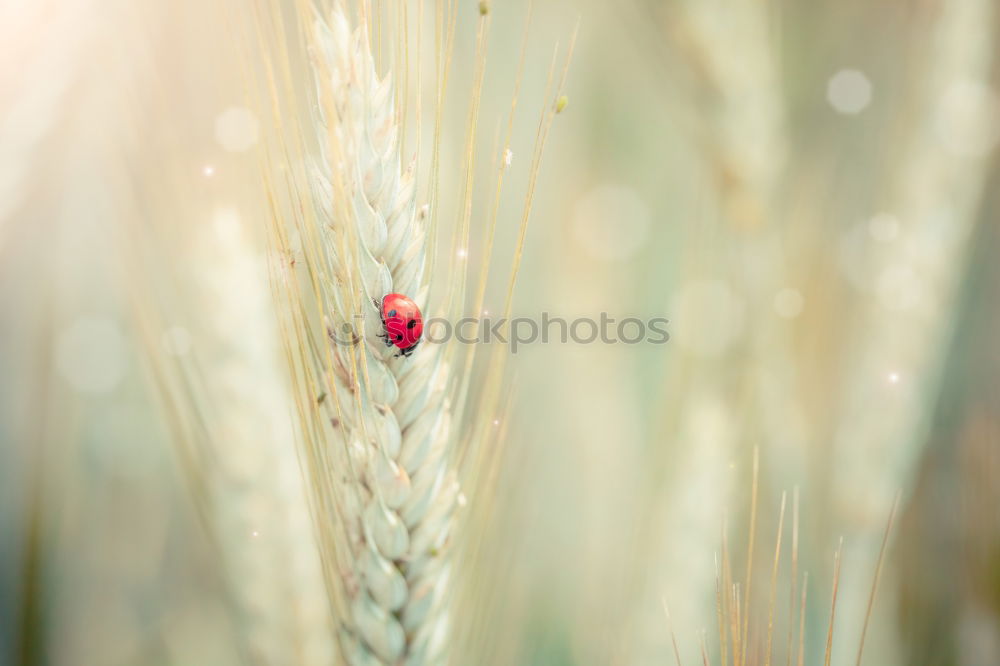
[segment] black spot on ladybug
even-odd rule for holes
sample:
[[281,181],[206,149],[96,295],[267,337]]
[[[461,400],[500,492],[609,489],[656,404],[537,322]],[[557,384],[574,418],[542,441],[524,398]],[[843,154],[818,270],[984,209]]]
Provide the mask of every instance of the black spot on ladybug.
[[396,340],[398,341],[402,341],[403,337],[402,335],[398,334],[396,336]]
[[412,319],[407,323],[407,328],[411,329],[415,327],[416,325],[416,320]]
[[397,311],[394,309],[392,310],[390,310],[388,314],[389,317],[394,317],[397,315]]

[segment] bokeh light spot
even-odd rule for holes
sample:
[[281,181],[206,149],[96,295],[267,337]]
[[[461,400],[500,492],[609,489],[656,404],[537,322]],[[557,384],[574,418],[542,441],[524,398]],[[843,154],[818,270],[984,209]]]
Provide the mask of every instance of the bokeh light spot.
[[830,78],[827,88],[827,100],[838,113],[852,115],[860,113],[870,105],[872,98],[872,85],[867,76],[858,70],[845,69],[839,71]]

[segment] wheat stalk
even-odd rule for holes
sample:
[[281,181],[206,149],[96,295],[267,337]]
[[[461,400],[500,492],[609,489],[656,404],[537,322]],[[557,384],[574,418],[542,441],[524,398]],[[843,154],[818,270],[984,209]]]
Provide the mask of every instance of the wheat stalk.
[[[878,527],[870,517],[913,483],[932,411],[920,407],[939,393],[945,355],[955,324],[955,302],[974,231],[990,158],[977,146],[964,145],[972,135],[981,144],[995,122],[996,103],[991,81],[997,7],[987,0],[955,0],[942,3],[930,10],[928,32],[919,42],[920,51],[929,54],[909,103],[914,110],[896,161],[901,166],[891,175],[884,199],[885,210],[897,217],[900,237],[891,243],[877,243],[870,256],[870,291],[858,305],[858,331],[864,331],[849,348],[843,365],[849,370],[832,410],[840,427],[835,434],[830,501],[837,507],[860,506],[854,515],[866,537],[863,543],[853,543],[844,553],[849,560],[878,550]],[[849,617],[862,616],[866,601],[865,587],[848,579],[841,594]],[[872,637],[876,655],[899,646],[881,635]],[[837,635],[849,647],[860,628],[855,624]],[[919,294],[915,301],[907,302],[906,290]]]
[[[993,29],[996,7],[986,0],[960,0],[942,3],[933,16],[927,65],[916,85],[914,116],[886,197],[887,210],[898,216],[900,239],[877,246],[869,279],[875,284],[893,270],[905,270],[914,277],[905,284],[918,291],[918,299],[898,297],[894,289],[873,289],[859,308],[864,339],[851,347],[849,361],[853,383],[846,386],[837,409],[842,428],[836,437],[838,454],[833,472],[835,479],[851,479],[864,493],[851,492],[850,500],[872,508],[887,505],[902,486],[908,485],[920,450],[927,415],[915,405],[936,389],[943,354],[955,320],[950,314],[973,232],[989,159],[978,147],[955,145],[953,135],[989,131],[997,105],[989,96],[992,56],[996,38]],[[889,384],[891,398],[876,403],[872,384],[881,389]],[[846,504],[846,486],[835,482],[836,502]],[[986,141],[979,133],[975,140]]]
[[[409,358],[383,343],[380,302],[385,293],[400,292],[414,298],[426,317],[462,312],[470,268],[462,261],[470,244],[478,120],[485,72],[489,15],[488,2],[479,7],[468,120],[462,157],[457,220],[441,247],[450,247],[449,280],[430,280],[437,241],[445,99],[459,12],[453,3],[437,2],[434,13],[434,139],[421,162],[421,128],[406,129],[409,108],[419,124],[421,114],[420,38],[414,53],[408,43],[408,9],[341,2],[321,17],[303,0],[297,11],[315,85],[315,106],[305,115],[295,107],[294,47],[289,47],[280,9],[274,4],[258,14],[265,94],[275,116],[276,135],[264,163],[264,181],[271,196],[275,295],[286,306],[283,331],[301,425],[303,469],[311,487],[311,508],[320,540],[329,598],[340,624],[340,655],[350,664],[437,664],[459,654],[451,628],[451,608],[464,600],[463,579],[453,576],[449,551],[461,542],[468,560],[477,556],[482,527],[464,524],[462,542],[456,541],[458,511],[467,502],[458,478],[478,492],[492,486],[498,447],[486,448],[503,430],[492,426],[503,394],[503,350],[493,349],[485,381],[469,392],[474,353],[460,354],[451,346],[425,343]],[[543,111],[528,172],[528,185],[505,307],[508,316],[542,151],[553,117],[562,107],[554,100]],[[417,154],[404,164],[401,147],[409,134],[416,134]],[[493,239],[489,234],[481,276],[485,280]],[[418,186],[417,172],[429,162],[429,177]],[[487,216],[489,228],[495,228],[498,203]],[[495,193],[499,200],[504,175],[501,169]],[[555,95],[558,100],[565,80],[565,68]],[[417,3],[418,25],[424,14],[423,3]],[[408,89],[415,68],[417,91]],[[475,623],[465,616],[462,634]],[[475,296],[481,308],[483,283]],[[403,85],[398,90],[387,72]],[[550,69],[548,95],[555,75]]]
[[[683,0],[676,3],[645,3],[644,24],[654,26],[657,47],[665,45],[683,61],[696,116],[684,117],[703,157],[714,200],[712,213],[718,218],[720,244],[694,248],[702,239],[694,238],[682,261],[691,261],[684,277],[694,284],[706,279],[724,288],[734,303],[765,302],[782,282],[782,262],[755,262],[757,257],[773,253],[778,204],[789,150],[779,64],[770,6],[750,0]],[[675,405],[667,414],[664,425],[678,443],[678,460],[663,468],[685,469],[684,483],[666,483],[655,477],[650,484],[657,508],[649,516],[654,525],[659,511],[671,522],[670,532],[684,532],[686,544],[708,546],[717,536],[710,526],[734,480],[725,473],[729,460],[744,459],[757,427],[747,415],[758,411],[751,402],[760,358],[774,358],[777,334],[768,313],[748,312],[754,319],[748,334],[735,343],[745,355],[700,350],[690,339],[701,337],[694,323],[723,308],[715,299],[693,299],[683,307],[671,306],[678,323],[678,391],[666,401]],[[686,558],[663,568],[673,587],[686,598],[697,598],[700,590],[711,588],[712,570],[696,559]],[[741,634],[745,634],[755,596],[751,539],[746,584],[742,591]],[[697,625],[714,611],[706,604],[687,610]],[[796,410],[794,395],[783,402],[785,412]],[[755,509],[749,509],[750,534],[755,534]],[[650,551],[648,559],[664,555],[664,546]],[[730,587],[719,591],[726,603],[731,603]],[[725,362],[713,363],[716,355]]]
[[433,663],[439,660],[447,631],[443,600],[450,569],[444,554],[454,513],[463,500],[449,456],[450,434],[449,370],[438,348],[427,348],[411,359],[400,357],[382,342],[379,304],[383,295],[394,291],[411,295],[421,304],[428,293],[424,277],[428,221],[425,212],[416,208],[414,168],[401,169],[400,133],[391,82],[377,74],[367,31],[363,28],[352,29],[344,11],[334,9],[329,22],[316,21],[314,63],[321,111],[318,121],[323,158],[314,167],[310,181],[319,205],[321,229],[318,234],[328,272],[322,277],[328,325],[333,332],[356,329],[348,319],[353,314],[363,315],[357,346],[333,343],[327,380],[333,385],[336,440],[347,448],[352,470],[345,484],[336,486],[336,502],[348,539],[344,560],[350,610],[341,646],[349,663]]
[[[144,339],[148,363],[186,477],[215,554],[246,656],[262,664],[327,664],[332,653],[331,622],[321,587],[322,576],[302,480],[296,464],[295,423],[288,411],[290,396],[282,365],[273,304],[269,298],[266,257],[249,232],[253,223],[234,208],[221,208],[210,214],[190,199],[183,205],[175,192],[146,192],[147,200],[159,203],[143,218],[151,223],[140,237],[130,230],[129,274],[143,275],[139,267],[157,267],[130,285],[135,318]],[[166,275],[183,306],[170,307],[153,305],[162,299],[160,277]],[[160,236],[166,228],[180,232],[176,244]],[[148,232],[159,241],[152,249]]]
[[217,534],[227,562],[226,568],[251,650],[266,664],[280,664],[292,659],[301,664],[322,664],[330,658],[329,623],[317,584],[321,579],[304,493],[295,458],[294,425],[287,411],[289,396],[276,353],[278,346],[272,305],[268,298],[265,257],[251,244],[235,211],[218,211],[211,226],[202,227],[197,241],[194,272],[202,289],[201,314],[218,346],[202,369],[213,407],[207,422],[211,434],[209,491]]

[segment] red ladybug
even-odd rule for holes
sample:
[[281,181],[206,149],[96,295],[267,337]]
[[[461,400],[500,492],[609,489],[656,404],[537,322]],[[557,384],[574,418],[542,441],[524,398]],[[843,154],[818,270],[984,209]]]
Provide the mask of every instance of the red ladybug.
[[423,328],[422,315],[416,304],[407,296],[397,293],[390,293],[383,297],[381,304],[381,317],[385,332],[383,336],[387,346],[394,345],[400,349],[400,354],[407,357],[412,353],[419,343]]

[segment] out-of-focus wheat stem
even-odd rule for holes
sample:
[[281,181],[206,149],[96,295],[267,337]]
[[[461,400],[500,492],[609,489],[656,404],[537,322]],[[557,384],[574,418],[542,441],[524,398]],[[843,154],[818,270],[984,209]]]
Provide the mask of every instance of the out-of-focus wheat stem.
[[[65,313],[60,310],[65,295],[52,288],[65,278],[66,266],[58,261],[60,241],[72,237],[65,232],[78,221],[67,194],[77,183],[65,165],[91,156],[93,146],[75,136],[65,137],[65,125],[81,117],[78,93],[87,76],[85,55],[102,41],[104,26],[93,19],[94,3],[89,0],[0,3],[0,231],[0,283],[24,285],[3,295],[9,323],[0,328],[0,348],[8,386],[14,387],[0,413],[4,424],[0,436],[4,440],[2,504],[11,516],[0,510],[0,529],[8,541],[3,549],[12,555],[17,582],[3,601],[10,635],[0,648],[0,661],[7,657],[18,663],[39,663],[49,657],[47,621],[52,590],[48,589],[46,568],[54,557],[47,542],[52,532],[50,506],[63,506],[61,465],[53,461],[72,459],[72,451],[52,449],[62,431],[78,427],[72,415],[76,403],[67,400],[53,368],[54,326]],[[31,208],[32,200],[45,203]],[[22,492],[22,501],[12,501]]]
[[[845,556],[852,562],[871,558],[877,550],[881,527],[875,516],[882,516],[899,490],[909,487],[933,411],[926,408],[939,390],[941,369],[954,325],[955,294],[962,277],[987,168],[987,155],[981,152],[996,121],[996,97],[990,86],[996,5],[988,0],[949,0],[934,7],[928,43],[919,47],[926,56],[910,105],[914,111],[882,206],[898,221],[898,238],[892,243],[879,243],[871,259],[870,291],[862,296],[856,334],[852,337],[839,403],[832,406],[838,428],[833,435],[832,502],[837,508],[854,507],[850,515],[859,517],[866,539],[852,539]],[[865,580],[851,576],[842,590],[846,618],[862,618],[868,590]],[[854,621],[848,631],[837,632],[844,649],[854,650],[863,627]],[[893,604],[882,604],[883,612]]]
[[[712,190],[713,214],[734,239],[720,248],[711,248],[712,261],[701,261],[691,271],[691,279],[721,281],[736,295],[735,299],[759,303],[780,279],[772,274],[781,262],[768,262],[763,272],[749,265],[759,247],[767,249],[788,149],[785,133],[785,113],[776,46],[773,42],[767,3],[690,0],[657,9],[661,28],[690,72],[691,95],[697,100],[695,130]],[[744,459],[744,446],[755,438],[748,428],[732,426],[745,421],[756,358],[770,356],[777,345],[769,327],[758,326],[770,313],[750,312],[752,338],[740,343],[753,349],[742,362],[734,354],[718,364],[682,347],[681,367],[698,368],[677,399],[685,405],[674,412],[679,422],[673,428],[683,446],[674,467],[685,470],[684,478],[675,483],[655,484],[663,506],[692,506],[681,498],[697,496],[696,506],[704,516],[699,529],[684,526],[685,542],[694,550],[709,552],[716,533],[710,529],[729,494],[730,478],[725,474],[730,461]],[[710,571],[671,566],[670,585],[691,591],[692,598],[711,584]],[[746,627],[754,597],[751,549],[747,577],[736,644],[746,643]],[[717,303],[699,303],[698,307],[710,312]],[[717,269],[715,273],[704,270],[705,264]],[[784,407],[794,413],[793,400]],[[732,390],[734,380],[740,390]]]
[[[833,487],[839,491],[838,502],[864,502],[867,517],[881,515],[900,487],[908,483],[929,413],[915,405],[933,393],[954,317],[950,316],[976,214],[986,168],[985,155],[979,154],[975,146],[961,145],[960,135],[987,130],[996,108],[988,87],[994,41],[991,29],[996,6],[988,0],[951,0],[941,3],[932,26],[926,69],[921,72],[915,103],[916,114],[885,204],[887,211],[898,218],[901,236],[896,243],[885,243],[876,264],[882,275],[870,275],[874,283],[881,281],[885,289],[873,289],[864,306],[859,327],[865,335],[854,344],[850,360],[849,385],[844,386],[837,421],[843,425],[836,436],[837,453]],[[918,301],[895,297],[889,279],[896,273],[912,281],[900,286],[919,290]]]
[[[267,269],[262,247],[254,245],[248,226],[235,209],[220,209],[210,219],[184,229],[185,246],[171,248],[183,275],[172,280],[188,287],[181,310],[169,313],[152,311],[150,294],[159,286],[148,284],[133,286],[138,320],[145,335],[152,371],[199,509],[221,558],[219,563],[249,655],[265,664],[284,664],[290,658],[301,664],[323,664],[332,656],[332,624],[322,592],[322,579],[306,497],[296,458],[294,421],[288,411],[290,397],[283,373],[274,314],[267,283]],[[176,219],[166,217],[153,223],[176,226]],[[165,320],[182,321],[186,326],[165,326]],[[166,203],[157,210],[173,210]],[[162,353],[164,346],[174,357]]]
[[0,195],[0,251],[4,246],[4,236],[9,233],[14,214],[39,184],[34,180],[43,174],[50,176],[61,166],[66,157],[65,153],[44,144],[58,131],[60,121],[72,116],[73,108],[66,100],[85,73],[81,53],[93,47],[98,38],[100,25],[94,20],[91,0],[73,0],[69,2],[6,3],[0,6],[0,61],[18,64],[4,71],[4,84],[0,89]]

